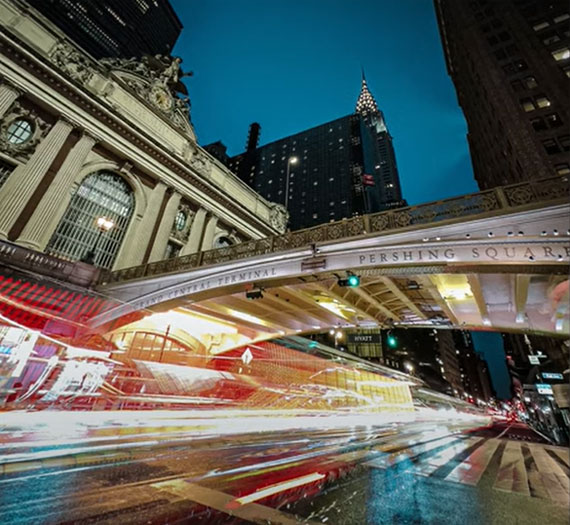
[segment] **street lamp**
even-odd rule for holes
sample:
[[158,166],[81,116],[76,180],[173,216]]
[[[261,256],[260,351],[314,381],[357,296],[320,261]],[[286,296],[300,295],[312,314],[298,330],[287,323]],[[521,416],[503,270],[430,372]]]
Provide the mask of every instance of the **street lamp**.
[[96,222],[96,226],[99,231],[92,249],[88,251],[81,261],[90,264],[94,264],[95,257],[98,244],[101,237],[104,232],[107,232],[115,226],[114,222],[106,217],[99,217]]
[[298,160],[298,157],[294,156],[287,158],[286,178],[285,199],[285,207],[287,211],[288,209],[288,203],[289,189],[290,169],[291,165],[297,164]]
[[406,362],[404,365],[405,368],[409,374],[412,374],[414,370],[414,367],[412,363]]

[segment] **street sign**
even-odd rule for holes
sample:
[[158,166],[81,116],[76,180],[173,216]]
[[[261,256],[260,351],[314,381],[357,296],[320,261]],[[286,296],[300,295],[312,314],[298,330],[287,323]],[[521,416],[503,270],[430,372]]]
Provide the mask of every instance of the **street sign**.
[[553,395],[552,385],[548,384],[538,384],[538,383],[535,385],[538,393],[540,394],[549,395]]
[[246,349],[241,356],[241,359],[244,364],[249,365],[251,362],[253,358],[253,356],[249,348],[246,348]]
[[540,363],[539,358],[538,356],[530,355],[528,356],[529,362],[530,364],[535,365],[539,365]]
[[365,334],[347,333],[348,343],[356,344],[360,343],[361,344],[365,343],[366,344],[381,344],[381,334],[379,333]]
[[543,372],[541,374],[544,380],[545,379],[554,379],[563,380],[563,375],[559,373],[555,373]]

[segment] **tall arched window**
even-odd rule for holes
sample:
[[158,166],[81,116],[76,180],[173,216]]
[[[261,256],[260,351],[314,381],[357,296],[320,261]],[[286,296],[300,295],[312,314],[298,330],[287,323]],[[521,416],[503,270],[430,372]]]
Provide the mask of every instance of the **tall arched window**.
[[[67,209],[49,243],[47,249],[48,253],[73,260],[83,259],[91,253],[94,264],[102,268],[111,268],[121,245],[134,209],[134,195],[131,188],[122,177],[114,173],[105,171],[100,171],[90,175],[85,178],[73,196]],[[109,231],[101,231],[98,227],[97,220],[102,217],[113,223]]]

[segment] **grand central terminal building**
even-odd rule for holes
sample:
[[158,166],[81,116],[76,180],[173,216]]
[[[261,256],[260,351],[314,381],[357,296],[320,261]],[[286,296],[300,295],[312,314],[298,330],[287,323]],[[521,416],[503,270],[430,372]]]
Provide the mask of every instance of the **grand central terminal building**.
[[260,238],[284,231],[286,220],[285,209],[259,196],[198,145],[190,119],[190,102],[181,81],[180,59],[160,55],[138,59],[114,58],[95,60],[66,38],[64,34],[36,11],[18,3],[1,0],[0,15],[3,25],[0,37],[0,240],[70,261],[87,260],[100,268],[114,270]]

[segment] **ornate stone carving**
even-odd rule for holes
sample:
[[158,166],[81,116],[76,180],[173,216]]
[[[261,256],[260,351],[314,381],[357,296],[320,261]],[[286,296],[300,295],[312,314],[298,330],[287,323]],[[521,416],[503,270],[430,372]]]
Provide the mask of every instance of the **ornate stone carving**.
[[52,62],[62,71],[74,80],[83,84],[89,80],[93,73],[93,69],[92,65],[88,59],[67,42],[63,41],[56,44],[49,55]]
[[273,228],[275,228],[278,232],[282,233],[286,231],[287,224],[289,215],[287,210],[283,205],[276,203],[272,203],[270,213],[270,222]]
[[190,103],[186,87],[180,80],[183,76],[189,76],[193,73],[183,73],[180,68],[181,59],[177,57],[168,57],[160,55],[153,56],[145,56],[141,59],[105,58],[98,62],[111,71],[135,94],[165,114],[175,126],[193,134],[190,122]]
[[[184,204],[180,204],[171,229],[170,237],[182,243],[186,243],[188,241],[195,213],[191,209],[188,205]],[[183,227],[180,227],[179,218],[179,214],[183,214],[187,217]]]
[[189,161],[190,165],[197,171],[202,174],[207,175],[211,172],[211,162],[206,155],[197,150],[192,156]]
[[[27,160],[33,152],[38,144],[45,136],[49,130],[50,126],[33,111],[23,108],[19,102],[15,102],[5,115],[0,126],[0,150],[18,160]],[[18,120],[24,120],[30,123],[32,128],[30,138],[20,143],[15,143],[8,140],[8,131],[11,125]]]

